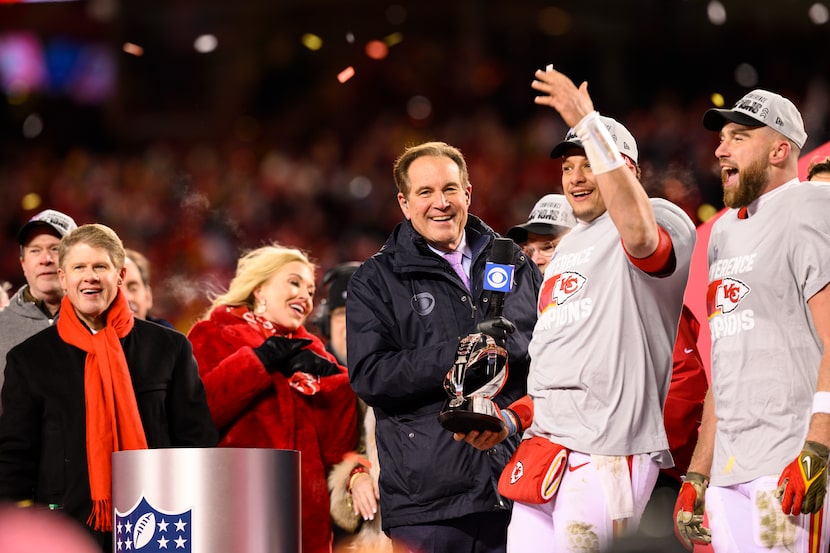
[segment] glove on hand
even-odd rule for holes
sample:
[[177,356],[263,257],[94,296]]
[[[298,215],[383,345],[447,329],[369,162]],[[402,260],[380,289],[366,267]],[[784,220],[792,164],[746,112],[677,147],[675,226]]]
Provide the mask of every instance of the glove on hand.
[[782,503],[782,510],[784,514],[798,515],[802,513],[818,513],[821,509],[826,492],[827,482],[827,475],[828,447],[820,443],[812,441],[806,441],[804,447],[798,457],[784,469],[779,480],[777,494]]
[[675,519],[675,535],[690,552],[695,544],[708,545],[711,541],[711,535],[709,529],[703,526],[705,501],[705,492],[708,485],[708,478],[699,473],[688,472],[679,492],[674,511]]
[[492,337],[496,340],[497,344],[503,347],[507,340],[508,336],[515,331],[515,325],[509,320],[500,315],[499,317],[487,319],[477,324],[475,332],[486,334]]
[[264,341],[260,346],[252,349],[269,373],[277,371],[287,376],[296,372],[288,361],[294,357],[302,348],[312,343],[310,339],[292,339],[280,336],[271,336]]
[[341,372],[337,365],[309,350],[303,350],[292,357],[289,362],[291,368],[291,372],[302,372],[322,377],[340,374]]

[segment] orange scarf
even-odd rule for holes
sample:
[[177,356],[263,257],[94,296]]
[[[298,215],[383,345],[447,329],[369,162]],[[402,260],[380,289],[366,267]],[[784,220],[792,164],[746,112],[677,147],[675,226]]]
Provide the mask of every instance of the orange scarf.
[[127,335],[134,327],[134,318],[127,301],[119,289],[106,314],[106,327],[94,334],[81,322],[67,296],[63,298],[57,328],[60,337],[66,342],[87,352],[84,371],[84,380],[86,411],[86,439],[89,481],[93,506],[87,524],[96,530],[112,531],[112,452],[124,450],[148,449],[124,352],[119,339]]

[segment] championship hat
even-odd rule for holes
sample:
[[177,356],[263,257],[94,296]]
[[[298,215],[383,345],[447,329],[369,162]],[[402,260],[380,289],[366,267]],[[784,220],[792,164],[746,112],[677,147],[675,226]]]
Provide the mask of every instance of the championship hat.
[[[600,116],[600,120],[605,124],[620,153],[630,158],[635,164],[638,163],[638,151],[636,142],[632,134],[619,122],[609,117]],[[555,146],[551,152],[550,158],[561,158],[568,148],[573,147],[584,149],[582,144],[573,128],[571,128],[568,132],[564,140]]]
[[527,241],[529,232],[542,235],[557,235],[575,226],[576,221],[571,208],[563,194],[547,194],[536,203],[531,212],[526,223],[514,226],[506,232],[506,236],[519,244]]
[[719,132],[728,121],[747,126],[755,127],[765,125],[777,131],[795,143],[801,149],[808,138],[801,114],[791,101],[778,94],[761,89],[757,89],[748,93],[735,104],[732,109],[719,109],[713,108],[706,111],[703,117],[703,125],[708,130]]
[[17,237],[19,244],[24,245],[28,238],[29,233],[36,227],[45,227],[52,230],[56,235],[61,238],[71,231],[78,227],[73,219],[65,214],[51,209],[47,209],[36,214],[25,224],[21,228],[18,233]]

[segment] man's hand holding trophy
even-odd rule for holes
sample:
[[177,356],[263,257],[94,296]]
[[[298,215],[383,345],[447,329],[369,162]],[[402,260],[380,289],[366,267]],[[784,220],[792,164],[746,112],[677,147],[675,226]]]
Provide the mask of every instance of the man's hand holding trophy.
[[512,289],[514,268],[511,264],[513,252],[513,240],[498,237],[494,242],[491,261],[487,262],[484,279],[484,289],[493,292],[489,317],[476,326],[475,332],[460,339],[454,364],[445,377],[444,387],[450,399],[438,417],[442,427],[463,437],[475,431],[474,437],[482,433],[491,436],[486,431],[500,435],[506,428],[499,408],[492,399],[502,388],[508,376],[508,354],[506,349],[507,337],[516,330],[514,324],[502,316],[504,295]]

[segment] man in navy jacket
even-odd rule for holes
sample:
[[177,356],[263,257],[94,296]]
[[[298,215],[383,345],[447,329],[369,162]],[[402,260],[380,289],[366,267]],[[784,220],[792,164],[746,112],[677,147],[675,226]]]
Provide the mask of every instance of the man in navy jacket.
[[[510,502],[498,495],[495,483],[517,444],[516,436],[485,452],[455,438],[437,420],[448,399],[442,381],[454,362],[460,339],[483,328],[479,324],[492,318],[493,293],[483,289],[484,270],[497,234],[479,219],[468,213],[472,189],[462,152],[442,142],[430,142],[407,149],[397,161],[394,168],[398,202],[405,218],[396,228],[380,251],[363,264],[351,279],[347,299],[347,333],[351,384],[358,395],[376,410],[377,440],[381,470],[380,492],[383,526],[398,547],[404,546],[423,553],[464,550],[480,553],[505,551],[506,529],[510,516]],[[535,304],[542,276],[535,265],[514,245],[511,264],[515,265],[514,287],[505,297],[503,315],[516,329],[505,332],[509,371],[507,381],[495,400],[502,409],[525,394],[529,359],[527,348],[536,318]],[[444,256],[459,251],[462,276]]]

